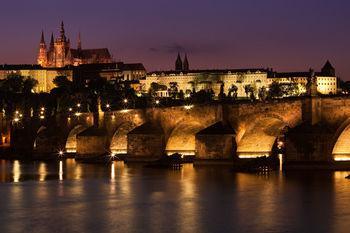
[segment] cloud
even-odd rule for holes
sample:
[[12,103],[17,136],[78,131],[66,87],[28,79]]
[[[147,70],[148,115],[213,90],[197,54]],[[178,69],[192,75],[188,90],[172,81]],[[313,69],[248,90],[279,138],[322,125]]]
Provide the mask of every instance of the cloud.
[[226,44],[221,42],[213,43],[207,43],[203,44],[199,43],[182,43],[174,42],[172,43],[163,45],[156,47],[158,46],[151,47],[148,49],[150,52],[168,54],[181,53],[200,54],[215,53],[223,51],[225,48]]

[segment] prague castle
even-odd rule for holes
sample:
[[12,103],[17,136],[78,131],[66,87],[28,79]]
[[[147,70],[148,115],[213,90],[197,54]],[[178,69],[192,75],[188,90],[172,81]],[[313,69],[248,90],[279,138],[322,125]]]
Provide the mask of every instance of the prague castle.
[[264,88],[268,89],[270,85],[274,82],[282,84],[292,83],[297,84],[300,95],[306,93],[306,86],[311,74],[315,76],[317,84],[317,91],[321,94],[328,95],[337,93],[337,79],[334,68],[328,60],[320,72],[276,72],[271,69],[262,68],[244,69],[231,69],[209,70],[190,70],[187,54],[182,61],[180,54],[178,55],[175,64],[175,70],[169,71],[149,72],[145,79],[140,80],[140,84],[143,92],[148,92],[153,82],[165,87],[161,90],[157,90],[158,97],[168,97],[170,88],[172,84],[176,84],[178,91],[182,91],[185,95],[193,91],[206,90],[212,90],[217,97],[223,85],[224,94],[228,94],[231,87],[234,86],[237,88],[237,93],[238,97],[246,97],[245,87],[248,85],[257,90]]
[[51,36],[51,40],[49,46],[47,47],[44,37],[44,32],[42,32],[39,48],[37,63],[43,67],[54,67],[58,68],[63,67],[70,65],[77,66],[83,64],[112,63],[112,58],[107,48],[91,49],[83,49],[80,34],[78,39],[77,48],[73,49],[71,46],[70,39],[66,37],[65,32],[64,25],[62,21],[61,25],[59,38],[54,39],[53,33]]

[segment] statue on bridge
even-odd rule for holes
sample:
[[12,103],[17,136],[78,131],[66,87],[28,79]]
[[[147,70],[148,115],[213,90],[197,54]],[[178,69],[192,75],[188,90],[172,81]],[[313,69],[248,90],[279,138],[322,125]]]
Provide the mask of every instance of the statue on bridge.
[[309,76],[307,80],[307,86],[306,84],[307,92],[308,96],[314,97],[318,96],[317,85],[317,78],[313,69],[310,69]]

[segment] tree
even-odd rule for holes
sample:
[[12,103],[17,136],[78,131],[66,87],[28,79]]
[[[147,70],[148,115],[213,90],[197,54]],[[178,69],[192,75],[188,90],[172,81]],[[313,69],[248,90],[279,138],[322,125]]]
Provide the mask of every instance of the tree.
[[170,87],[168,90],[169,94],[169,95],[172,99],[176,99],[176,98],[178,94],[178,83],[176,82],[171,82],[169,83]]
[[266,87],[262,86],[264,87],[259,88],[258,95],[259,99],[261,100],[265,100],[267,96],[267,94]]
[[274,81],[273,81],[269,87],[269,89],[268,96],[272,98],[279,98],[283,96],[283,92],[281,86],[278,82]]
[[245,89],[246,96],[253,100],[255,100],[255,89],[252,85],[248,84],[249,85],[245,85],[244,89]]
[[153,97],[157,96],[157,92],[160,91],[168,90],[166,89],[168,88],[164,85],[161,85],[155,82],[152,82],[149,90],[149,94],[152,98]]
[[25,79],[23,83],[23,93],[31,93],[34,88],[34,87],[38,85],[38,81],[36,79],[29,77]]
[[232,84],[228,91],[228,96],[232,98],[232,99],[236,99],[238,95],[238,87],[236,85]]
[[23,90],[24,81],[24,77],[20,75],[15,74],[11,74],[9,75],[8,75],[4,82],[2,87],[4,92],[21,93]]
[[57,87],[65,90],[69,92],[71,91],[72,85],[73,84],[72,81],[71,81],[65,76],[58,76],[54,78],[53,82]]

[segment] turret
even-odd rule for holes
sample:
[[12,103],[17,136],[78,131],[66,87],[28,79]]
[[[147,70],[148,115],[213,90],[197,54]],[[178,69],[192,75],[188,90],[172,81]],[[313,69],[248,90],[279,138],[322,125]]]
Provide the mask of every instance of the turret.
[[183,65],[179,52],[175,63],[175,70],[178,71],[182,71],[183,69]]
[[39,51],[37,61],[38,64],[42,66],[46,66],[47,62],[47,54],[46,45],[44,37],[44,33],[42,30],[41,37],[39,47]]
[[60,41],[65,42],[66,42],[66,38],[65,34],[64,25],[63,21],[61,22],[60,35],[60,39],[59,37]]
[[54,37],[52,32],[51,34],[50,47],[50,51],[53,51],[54,49]]
[[336,75],[335,69],[331,64],[328,59],[327,61],[321,70],[322,75],[325,76],[335,77]]
[[185,56],[183,64],[183,70],[185,71],[189,71],[189,63],[187,58],[187,54],[185,54]]

